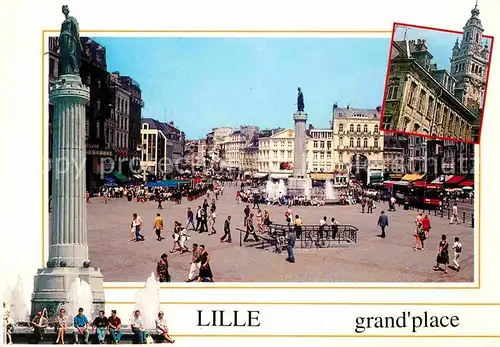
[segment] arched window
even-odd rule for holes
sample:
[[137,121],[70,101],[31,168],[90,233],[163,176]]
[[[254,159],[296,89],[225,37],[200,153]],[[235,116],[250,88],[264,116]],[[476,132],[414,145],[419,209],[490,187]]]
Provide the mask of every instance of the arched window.
[[379,147],[378,142],[378,138],[376,138],[378,137],[374,138],[374,148],[378,148]]
[[368,139],[366,138],[364,138],[363,143],[363,147],[366,148],[368,147]]
[[378,133],[379,131],[379,125],[377,124],[375,125],[374,126],[374,131],[373,129],[374,133]]
[[361,132],[361,125],[358,124],[356,128],[356,130],[357,132]]
[[339,124],[338,130],[340,134],[341,133],[343,132],[343,124]]
[[365,124],[363,128],[363,132],[366,133],[368,132],[368,125]]
[[350,126],[350,132],[354,132],[354,126],[352,123]]
[[478,44],[479,42],[479,35],[477,32],[475,35],[475,40]]
[[353,139],[351,136],[350,141],[349,143],[350,147],[354,147],[354,138]]
[[339,137],[339,145],[341,145],[342,147],[343,143],[343,137]]
[[483,76],[482,75],[483,71],[482,72],[482,67],[479,67],[479,75]]
[[358,148],[361,147],[361,138],[357,138],[357,140],[356,144]]

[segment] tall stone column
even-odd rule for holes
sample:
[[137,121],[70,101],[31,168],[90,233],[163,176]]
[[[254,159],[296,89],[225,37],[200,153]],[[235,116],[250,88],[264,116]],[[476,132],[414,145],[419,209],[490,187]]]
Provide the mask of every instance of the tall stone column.
[[73,75],[63,75],[50,92],[50,99],[54,105],[53,135],[52,182],[52,203],[53,213],[51,223],[51,238],[48,263],[54,266],[59,266],[64,263],[69,267],[81,267],[88,259],[85,195],[86,190],[85,169],[85,121],[86,117],[85,106],[89,100],[89,88],[82,84],[79,76]]
[[303,112],[296,112],[293,117],[295,126],[294,149],[294,163],[293,176],[297,178],[305,178],[307,173],[306,166],[306,155],[307,151],[306,140],[306,130],[307,114]]
[[78,75],[72,74],[61,75],[55,85],[51,88],[49,96],[54,105],[53,135],[52,182],[52,214],[49,247],[49,259],[46,267],[38,270],[34,283],[34,292],[32,296],[32,316],[46,307],[49,317],[55,317],[58,307],[79,299],[74,296],[78,293],[70,293],[70,289],[73,282],[78,279],[89,284],[92,294],[92,312],[86,312],[87,316],[93,316],[99,309],[103,309],[105,300],[103,286],[103,278],[98,268],[91,268],[88,256],[85,193],[86,189],[85,170],[85,160],[86,156],[85,137],[86,106],[90,95],[89,88],[84,85]]

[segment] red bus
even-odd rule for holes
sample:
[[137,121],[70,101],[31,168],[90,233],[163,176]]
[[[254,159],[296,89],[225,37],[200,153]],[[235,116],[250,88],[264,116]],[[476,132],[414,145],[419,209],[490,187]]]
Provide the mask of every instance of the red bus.
[[392,182],[386,186],[392,189],[392,194],[398,203],[404,203],[406,199],[409,201],[410,205],[418,207],[434,208],[438,207],[441,200],[442,186],[435,184],[428,184],[423,181],[410,182],[402,181]]
[[409,184],[409,193],[410,203],[414,206],[429,208],[434,208],[438,207],[441,200],[442,189],[441,185],[433,184],[428,184],[423,181],[417,181]]

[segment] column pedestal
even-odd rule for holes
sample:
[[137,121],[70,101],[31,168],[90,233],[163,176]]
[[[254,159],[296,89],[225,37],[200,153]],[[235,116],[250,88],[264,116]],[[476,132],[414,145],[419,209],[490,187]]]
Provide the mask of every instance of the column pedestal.
[[[49,246],[49,258],[46,268],[39,269],[34,281],[34,292],[32,296],[32,316],[46,307],[49,317],[53,317],[58,307],[78,298],[68,298],[73,294],[68,293],[73,281],[79,279],[88,283],[91,287],[93,300],[93,310],[98,310],[104,307],[103,277],[98,268],[90,268],[90,262],[88,258],[86,204],[85,199],[86,185],[85,174],[86,146],[85,142],[86,136],[86,105],[90,98],[90,89],[82,83],[80,76],[76,75],[61,75],[59,79],[51,88],[49,96],[54,106],[53,134],[52,181],[52,213]],[[86,312],[92,317],[92,312]]]

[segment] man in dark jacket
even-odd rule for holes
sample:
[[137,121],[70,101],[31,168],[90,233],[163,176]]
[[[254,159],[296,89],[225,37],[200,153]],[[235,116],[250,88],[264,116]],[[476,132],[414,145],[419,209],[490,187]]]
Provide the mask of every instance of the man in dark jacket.
[[379,217],[377,225],[380,226],[381,230],[381,235],[378,235],[379,237],[384,238],[386,237],[385,230],[385,229],[389,224],[388,220],[388,216],[383,212],[385,211],[381,211],[381,213]]

